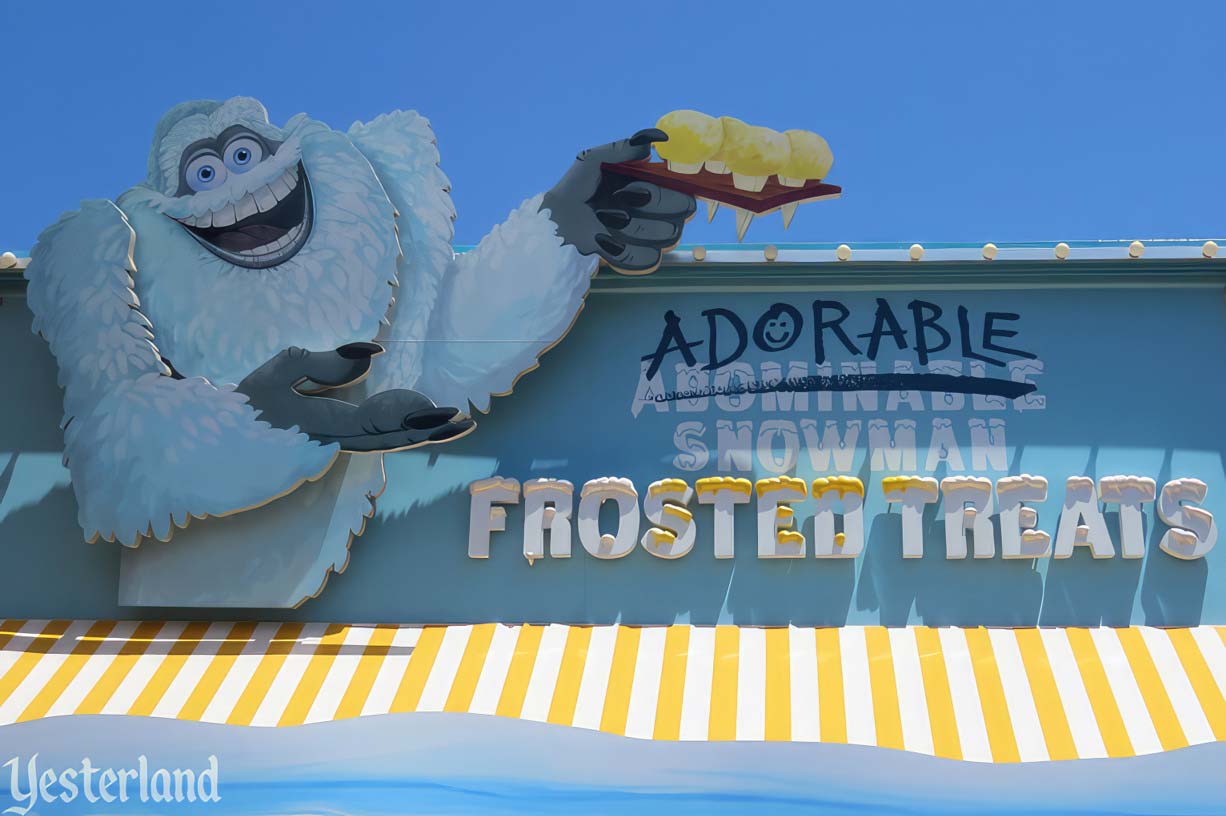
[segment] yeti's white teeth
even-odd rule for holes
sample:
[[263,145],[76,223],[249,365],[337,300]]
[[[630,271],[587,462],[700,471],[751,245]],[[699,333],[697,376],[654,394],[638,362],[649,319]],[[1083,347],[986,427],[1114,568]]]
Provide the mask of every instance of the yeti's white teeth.
[[300,223],[279,239],[257,247],[239,252],[238,255],[248,258],[257,258],[274,254],[295,244],[305,227]]
[[193,217],[189,216],[177,220],[188,226],[199,228],[220,228],[227,227],[260,213],[270,211],[281,201],[291,194],[297,186],[299,179],[297,167],[293,167],[265,186],[246,194],[236,203],[227,204],[222,208]]
[[235,205],[236,217],[239,222],[259,212],[255,198],[250,192]]
[[287,170],[276,180],[269,185],[276,196],[278,200],[282,200],[294,190],[298,183],[298,175],[297,168],[295,167]]
[[272,182],[268,185],[269,189],[273,192],[278,201],[289,195],[293,188],[287,183],[284,176],[282,176]]
[[[299,251],[311,231],[310,194],[309,186],[304,186],[302,192],[305,199],[301,220],[293,227],[283,232],[276,224],[262,222],[259,214],[275,211],[296,189],[304,179],[300,174],[300,168],[296,166],[285,171],[267,185],[246,192],[236,201],[198,215],[188,215],[177,220],[185,226],[197,230],[212,230],[229,233],[240,229],[238,225],[244,223],[256,225],[260,228],[242,229],[248,234],[246,238],[226,235],[215,244],[208,233],[197,233],[195,237],[219,258],[234,265],[256,269],[273,267],[283,263]],[[259,246],[236,249],[228,249],[223,246],[231,240],[240,240],[244,243],[265,229],[278,237]]]
[[265,186],[257,190],[253,194],[257,209],[261,212],[266,212],[272,209],[278,203],[278,199],[275,194],[269,187]]
[[238,220],[235,206],[228,203],[225,207],[213,213],[213,227],[224,227],[232,225]]

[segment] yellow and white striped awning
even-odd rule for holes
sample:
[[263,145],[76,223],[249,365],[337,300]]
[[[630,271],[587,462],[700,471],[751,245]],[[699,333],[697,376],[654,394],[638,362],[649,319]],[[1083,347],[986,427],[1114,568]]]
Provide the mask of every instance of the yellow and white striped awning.
[[569,725],[638,738],[694,740],[791,740],[883,746],[956,759],[1003,762],[1138,755],[1226,739],[1226,627],[1183,628],[1001,629],[843,627],[839,628],[660,627],[533,625],[434,626],[9,620],[0,628],[0,724],[74,714],[124,714],[254,726],[281,726],[398,712],[468,712]]

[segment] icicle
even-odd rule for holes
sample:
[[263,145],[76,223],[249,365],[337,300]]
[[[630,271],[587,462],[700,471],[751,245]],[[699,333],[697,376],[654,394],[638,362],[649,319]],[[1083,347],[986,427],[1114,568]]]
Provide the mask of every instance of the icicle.
[[753,213],[736,207],[736,218],[738,242],[742,241],[747,230],[754,217]]
[[781,212],[783,220],[783,225],[785,230],[788,228],[798,206],[798,203],[789,203],[791,204],[786,204],[781,207]]

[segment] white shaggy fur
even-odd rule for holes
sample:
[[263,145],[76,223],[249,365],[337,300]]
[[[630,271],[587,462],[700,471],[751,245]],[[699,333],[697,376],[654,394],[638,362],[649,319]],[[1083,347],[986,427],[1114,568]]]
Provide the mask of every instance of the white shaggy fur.
[[537,367],[537,359],[566,333],[581,308],[598,264],[597,258],[581,256],[571,245],[564,245],[546,211],[541,211],[541,195],[516,208],[504,223],[494,228],[473,251],[457,256],[447,271],[446,283],[435,305],[427,335],[425,358],[419,382],[420,389],[441,404],[466,406],[470,401],[479,411],[489,411],[491,397],[509,393],[520,375]]
[[417,388],[439,404],[488,411],[491,397],[509,392],[520,375],[536,367],[538,357],[564,335],[580,309],[599,261],[563,244],[547,211],[541,211],[541,195],[526,201],[469,252],[456,256],[451,250],[453,212],[447,179],[437,165],[439,157],[428,121],[414,112],[396,112],[350,128],[349,135],[367,156],[400,214],[401,242],[405,249],[399,294],[380,337],[388,352],[378,359],[370,380],[376,391],[395,387]]
[[354,122],[347,134],[370,162],[399,214],[398,223],[404,256],[399,267],[400,291],[377,338],[388,350],[378,360],[370,387],[377,392],[391,387],[414,388],[422,368],[422,339],[426,337],[429,319],[454,254],[452,245],[455,210],[449,194],[450,183],[439,166],[439,154],[429,122],[416,112],[398,111],[381,115],[369,123]]
[[200,140],[213,137],[231,125],[241,124],[270,139],[277,140],[284,138],[277,128],[269,123],[266,110],[261,103],[251,97],[236,97],[219,104],[204,100],[183,103],[173,108],[162,118],[155,136],[155,149],[151,151],[148,186],[169,196],[174,194],[178,188],[180,160],[185,148]]
[[[112,538],[133,547],[149,534],[165,540],[192,518],[229,515],[268,503],[268,508],[194,525],[174,538],[190,555],[160,549],[125,559],[122,594],[131,603],[285,607],[319,591],[330,572],[344,570],[351,538],[360,534],[385,483],[380,455],[343,456],[330,472],[337,450],[261,422],[230,385],[289,345],[321,350],[376,337],[387,349],[371,371],[369,391],[413,387],[441,404],[488,410],[491,396],[506,392],[568,328],[581,307],[597,262],[564,245],[538,196],[526,202],[469,253],[455,257],[451,247],[454,211],[429,122],[414,112],[393,112],[340,134],[300,114],[280,129],[270,124],[258,101],[239,98],[224,103],[192,102],[175,107],[159,125],[145,183],[119,197],[120,210],[108,202],[88,202],[41,235],[26,273],[36,329],[50,342],[65,390],[66,454],[86,536]],[[316,221],[309,241],[297,255],[275,268],[254,270],[232,266],[208,252],[168,216],[194,214],[243,195],[301,160],[313,188]],[[260,166],[207,193],[176,197],[179,154],[190,143],[240,123],[283,145]],[[161,354],[190,379],[171,379]],[[234,582],[217,582],[222,573],[244,576]]]
[[144,535],[169,540],[173,526],[185,527],[192,517],[220,516],[265,503],[324,473],[337,455],[335,446],[321,446],[297,432],[274,429],[258,420],[243,396],[199,378],[172,380],[151,339],[150,328],[132,288],[132,231],[117,208],[108,201],[88,201],[41,235],[25,274],[29,277],[28,302],[35,315],[33,328],[47,340],[59,366],[59,382],[65,390],[65,456],[79,504],[79,520],[88,541],[102,538],[135,547]]
[[[250,171],[227,178],[226,183],[211,190],[197,192],[183,196],[176,196],[174,190],[168,193],[146,186],[139,186],[122,195],[121,205],[129,209],[140,204],[149,206],[161,213],[177,219],[200,215],[223,208],[227,204],[236,203],[249,193],[255,191],[279,178],[287,170],[296,167],[302,157],[298,135],[290,136],[272,155],[253,167]],[[284,134],[278,133],[278,138],[285,138]]]
[[[400,251],[391,203],[367,161],[345,135],[300,116],[287,129],[294,143],[299,143],[314,197],[315,220],[310,237],[300,252],[275,268],[256,270],[233,266],[202,247],[183,227],[164,215],[158,197],[141,187],[120,197],[119,203],[136,231],[137,286],[145,311],[156,328],[159,348],[180,372],[235,384],[288,345],[322,350],[374,337],[391,303]],[[205,195],[226,192],[226,186]],[[244,175],[230,179],[240,185]]]

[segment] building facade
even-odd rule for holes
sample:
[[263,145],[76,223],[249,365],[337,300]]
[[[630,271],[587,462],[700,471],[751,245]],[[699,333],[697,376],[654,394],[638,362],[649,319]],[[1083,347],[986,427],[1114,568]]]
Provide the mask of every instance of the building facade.
[[[89,292],[40,285],[30,260],[11,254],[0,272],[6,398],[0,401],[0,600],[0,741],[14,757],[7,790],[21,804],[36,753],[59,791],[84,756],[159,782],[147,765],[192,771],[200,798],[222,812],[258,813],[290,803],[356,813],[567,808],[839,813],[872,806],[900,812],[1064,812],[1070,807],[1211,813],[1225,791],[1213,773],[1226,732],[1226,580],[1216,522],[1226,514],[1226,449],[1220,427],[1225,268],[1211,240],[1053,244],[678,247],[645,277],[601,269],[561,324],[552,316],[478,335],[379,336],[385,358],[450,361],[423,391],[466,399],[443,436],[390,453],[314,445],[284,473],[271,466],[281,449],[227,436],[227,418],[149,392],[140,413],[88,396],[141,361],[105,349],[128,315],[99,310],[86,347],[62,327],[95,307]],[[528,279],[434,304],[462,316],[574,295]],[[180,369],[193,347],[181,337],[163,342],[154,319],[160,380],[209,384]],[[475,398],[465,365],[482,376],[509,357],[524,369]],[[326,366],[296,373],[294,385],[332,386]],[[174,313],[155,288],[131,312]],[[255,497],[223,513],[210,504],[216,492]],[[224,324],[208,350],[229,354]]]

